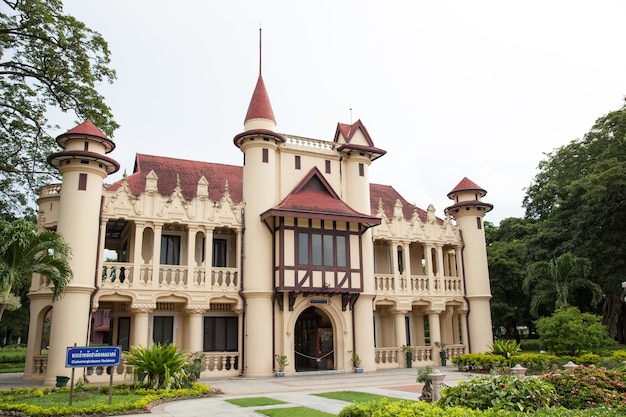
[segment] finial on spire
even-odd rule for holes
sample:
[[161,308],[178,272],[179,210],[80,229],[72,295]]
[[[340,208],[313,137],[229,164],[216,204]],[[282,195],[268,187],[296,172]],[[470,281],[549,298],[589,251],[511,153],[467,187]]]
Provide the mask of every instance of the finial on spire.
[[262,74],[262,28],[260,23],[259,30],[259,76],[263,75]]

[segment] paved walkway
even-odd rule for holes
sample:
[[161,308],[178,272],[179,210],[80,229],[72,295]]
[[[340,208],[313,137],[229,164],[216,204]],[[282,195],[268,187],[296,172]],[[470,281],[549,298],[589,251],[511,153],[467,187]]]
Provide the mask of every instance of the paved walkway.
[[[282,378],[275,377],[265,378],[243,378],[203,379],[199,381],[224,393],[212,397],[169,402],[153,407],[150,415],[156,417],[190,417],[227,416],[258,417],[262,414],[255,413],[254,409],[302,406],[319,410],[336,415],[349,403],[328,399],[312,395],[317,393],[349,390],[372,393],[390,397],[417,400],[422,386],[416,383],[417,369],[405,368],[362,373],[323,373],[319,372],[293,375]],[[233,405],[224,400],[235,398],[242,398],[262,396],[286,402],[286,404],[261,407],[245,408]],[[0,374],[0,389],[29,386],[34,384],[21,381],[21,374]],[[444,383],[448,385],[456,385],[459,381],[469,379],[467,374],[456,371],[456,368],[437,368],[446,375]],[[146,414],[136,414],[129,417],[146,417]]]

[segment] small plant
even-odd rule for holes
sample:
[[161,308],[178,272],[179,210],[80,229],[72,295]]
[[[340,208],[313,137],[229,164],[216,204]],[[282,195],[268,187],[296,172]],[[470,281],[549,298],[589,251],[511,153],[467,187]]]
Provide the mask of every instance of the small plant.
[[501,339],[494,342],[490,346],[491,353],[495,355],[499,355],[508,358],[515,355],[519,353],[521,349],[521,345],[515,341],[510,339]]
[[405,353],[409,352],[410,353],[412,354],[414,352],[414,348],[410,346],[403,345],[402,347],[402,351]]
[[275,358],[277,364],[278,372],[284,372],[284,368],[288,365],[289,365],[287,356],[283,354],[277,354],[276,353]]
[[453,387],[445,387],[440,391],[441,397],[437,404],[446,407],[464,407],[482,410],[492,409],[499,410],[532,412],[542,408],[558,405],[559,396],[551,384],[537,378],[521,378],[503,375],[476,378],[462,382]]
[[183,388],[191,383],[188,373],[189,362],[187,356],[184,352],[179,352],[176,345],[155,343],[148,348],[141,346],[135,347],[131,347],[130,351],[124,353],[128,365],[134,367],[135,379],[140,383],[154,389],[160,389]]
[[428,401],[432,400],[432,377],[429,375],[433,373],[432,367],[428,366],[427,367],[419,368],[418,371],[416,382],[423,383],[424,385],[421,395],[421,399]]
[[351,360],[353,364],[354,368],[359,368],[361,361],[361,360],[358,354],[354,351],[349,351],[347,352],[351,354]]

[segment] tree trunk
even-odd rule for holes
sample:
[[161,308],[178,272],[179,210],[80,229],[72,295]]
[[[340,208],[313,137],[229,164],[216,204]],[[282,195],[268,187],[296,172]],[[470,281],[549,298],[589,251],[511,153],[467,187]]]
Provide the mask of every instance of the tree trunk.
[[624,317],[625,312],[623,300],[619,297],[614,295],[606,298],[603,307],[602,316],[603,314],[602,323],[606,327],[610,337],[622,344],[626,341],[624,325],[625,322]]

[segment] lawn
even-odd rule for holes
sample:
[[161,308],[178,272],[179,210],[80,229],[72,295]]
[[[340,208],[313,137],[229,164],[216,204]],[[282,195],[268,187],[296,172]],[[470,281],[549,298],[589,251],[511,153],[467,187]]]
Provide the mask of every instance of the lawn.
[[338,400],[348,402],[365,402],[373,400],[380,400],[386,397],[390,402],[403,400],[399,398],[394,398],[381,395],[373,394],[364,392],[350,391],[338,391],[336,392],[331,392],[314,394],[314,395],[326,398]]

